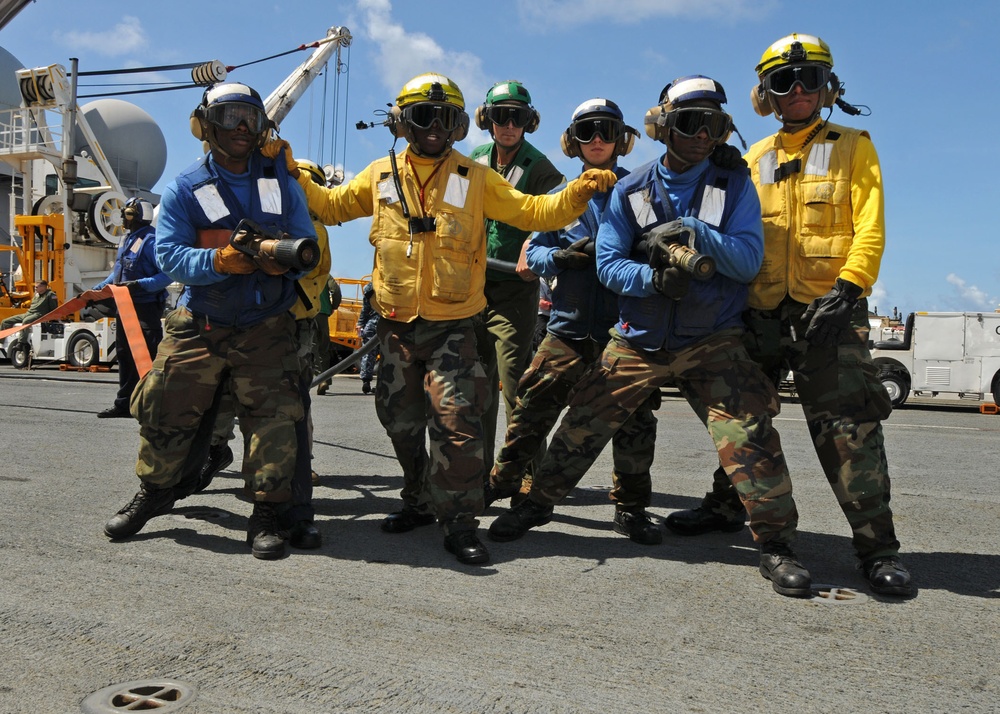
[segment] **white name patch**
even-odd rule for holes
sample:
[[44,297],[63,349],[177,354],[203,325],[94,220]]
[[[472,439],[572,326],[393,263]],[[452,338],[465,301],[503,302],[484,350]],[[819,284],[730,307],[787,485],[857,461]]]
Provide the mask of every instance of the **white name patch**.
[[200,187],[194,191],[194,195],[203,211],[210,222],[215,222],[229,215],[230,213],[216,187],[214,184],[208,184]]

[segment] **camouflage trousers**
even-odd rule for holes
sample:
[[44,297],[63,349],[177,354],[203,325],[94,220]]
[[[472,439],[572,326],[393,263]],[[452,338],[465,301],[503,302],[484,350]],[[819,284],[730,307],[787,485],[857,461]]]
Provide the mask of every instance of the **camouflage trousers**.
[[294,350],[295,320],[288,314],[277,315],[247,329],[210,325],[183,307],[170,312],[165,321],[165,333],[150,371],[143,377],[133,394],[129,409],[140,425],[140,443],[136,472],[140,479],[156,487],[172,487],[185,475],[205,461],[221,393],[224,384],[232,395],[241,428],[249,445],[245,457],[248,495],[258,501],[287,502],[297,453],[294,423],[304,417],[298,390],[299,365]]
[[[788,298],[775,310],[749,310],[744,317],[748,328],[743,340],[750,355],[761,367],[768,378],[776,385],[788,370],[792,371],[796,389],[820,463],[853,532],[853,545],[859,558],[863,560],[898,553],[900,545],[895,534],[890,503],[890,483],[881,422],[891,414],[891,402],[879,379],[867,345],[869,334],[867,300],[860,300],[852,315],[852,329],[844,333],[839,345],[832,348],[816,348],[803,339],[808,324],[802,319],[807,306]],[[727,486],[718,471],[714,477],[713,492],[705,497],[712,510],[725,514],[733,503],[726,496]]]
[[446,533],[475,529],[478,525],[477,517],[483,510],[483,488],[486,472],[483,457],[481,406],[485,397],[486,379],[476,351],[475,332],[472,318],[450,321],[429,321],[420,319],[407,323],[381,318],[377,328],[383,356],[375,392],[376,412],[390,439],[403,473],[404,486],[401,493],[404,507],[425,511],[431,506]]
[[[485,288],[487,306],[476,322],[479,357],[484,367],[488,389],[482,411],[485,465],[488,472],[493,466],[500,403],[504,408],[508,423],[514,411],[519,382],[531,359],[531,348],[537,317],[539,289],[538,280],[527,282],[519,280],[487,280]],[[544,449],[540,449],[528,470],[529,474],[540,462]]]
[[[490,477],[493,484],[503,489],[520,484],[523,474],[533,458],[545,444],[545,439],[566,406],[576,385],[600,355],[602,345],[591,339],[567,339],[548,332],[537,349],[531,364],[518,385],[516,405],[508,424],[504,443],[499,452]],[[609,497],[621,508],[644,508],[650,505],[652,487],[649,468],[653,462],[657,422],[652,410],[659,406],[660,390],[654,390],[646,401],[630,415],[612,437],[614,464],[613,479],[614,485]]]
[[[612,436],[649,397],[651,393],[670,381],[677,386],[707,427],[729,479],[736,488],[749,514],[755,541],[781,540],[787,542],[794,538],[798,517],[779,437],[771,423],[780,406],[777,391],[747,354],[736,330],[726,330],[689,347],[674,352],[637,350],[619,335],[614,335],[598,360],[580,381],[546,454],[540,473],[535,475],[530,498],[541,504],[555,504],[568,494],[587,471]],[[679,444],[668,444],[666,448],[684,448]]]
[[[321,332],[313,319],[305,318],[295,322],[295,346],[298,363],[298,389],[305,417],[295,422],[296,450],[295,470],[291,484],[291,499],[284,504],[279,514],[282,526],[290,528],[299,522],[314,520],[315,512],[312,503],[312,467],[313,423],[311,415],[311,402],[310,387],[315,369],[315,342]],[[219,386],[218,404],[211,440],[211,446],[220,446],[235,438],[236,405],[227,382]],[[245,479],[254,473],[253,463],[245,457],[241,469]],[[244,454],[250,454],[249,435],[244,434]]]

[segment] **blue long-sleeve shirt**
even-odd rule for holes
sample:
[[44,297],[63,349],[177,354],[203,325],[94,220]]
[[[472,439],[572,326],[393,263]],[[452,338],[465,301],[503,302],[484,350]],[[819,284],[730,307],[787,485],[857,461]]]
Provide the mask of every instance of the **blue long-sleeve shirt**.
[[217,273],[213,266],[215,247],[200,245],[199,231],[233,231],[241,218],[250,218],[267,231],[284,232],[293,237],[316,237],[302,188],[285,173],[283,155],[272,161],[255,152],[251,157],[248,172],[236,175],[220,167],[210,155],[185,170],[164,190],[157,233],[157,262],[165,274],[186,285],[177,304],[205,316],[214,324],[248,327],[290,308],[295,302],[294,282],[306,273],[292,270],[274,277],[258,270],[244,276]]
[[[583,269],[561,269],[555,264],[554,253],[585,237],[596,240],[601,216],[611,192],[595,193],[591,199],[585,212],[569,226],[558,231],[536,233],[531,237],[526,254],[527,266],[536,274],[543,277],[558,276],[551,298],[551,308],[547,331],[564,338],[575,339],[590,338],[602,343],[607,342],[609,329],[613,326],[618,315],[618,296],[603,286],[597,278],[596,268],[593,264]],[[620,180],[628,175],[628,171],[617,166],[613,169]]]
[[[644,349],[675,348],[686,346],[719,330],[741,325],[740,315],[746,304],[747,285],[759,270],[763,254],[763,234],[759,200],[751,182],[743,172],[726,172],[711,166],[707,159],[679,174],[664,167],[662,159],[639,168],[613,188],[597,234],[597,277],[611,290],[623,296],[618,332]],[[694,249],[715,259],[718,273],[708,281],[693,281],[688,294],[677,302],[658,294],[653,284],[653,269],[634,250],[644,234],[656,226],[678,217],[696,232]]]
[[160,270],[156,263],[155,252],[155,232],[151,226],[145,226],[127,234],[118,247],[115,263],[109,275],[91,289],[99,290],[108,285],[134,281],[138,283],[139,290],[132,294],[133,302],[139,303],[165,301],[166,297],[165,289],[171,282],[171,278]]

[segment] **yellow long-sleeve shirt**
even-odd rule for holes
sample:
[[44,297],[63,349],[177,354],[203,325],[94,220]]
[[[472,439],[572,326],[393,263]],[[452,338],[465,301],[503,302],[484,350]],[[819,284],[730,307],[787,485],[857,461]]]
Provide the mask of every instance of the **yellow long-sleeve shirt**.
[[382,317],[405,322],[416,319],[445,320],[469,317],[485,308],[486,247],[484,218],[491,218],[527,230],[551,231],[564,227],[586,210],[588,200],[570,185],[560,193],[534,197],[519,192],[494,171],[453,150],[432,160],[407,151],[397,158],[401,185],[411,220],[404,218],[388,157],[373,162],[346,185],[326,189],[300,176],[310,209],[327,225],[366,216],[374,217],[369,240],[376,249],[373,269],[374,303]]
[[[808,303],[829,291],[838,277],[860,286],[866,296],[877,279],[884,247],[884,202],[880,166],[875,148],[866,132],[827,123],[804,148],[804,143],[816,127],[817,122],[795,133],[781,131],[753,145],[746,156],[761,201],[765,249],[761,270],[750,287],[750,306],[761,309],[773,309],[787,294],[800,303]],[[799,170],[776,179],[774,170],[797,159],[800,163]]]

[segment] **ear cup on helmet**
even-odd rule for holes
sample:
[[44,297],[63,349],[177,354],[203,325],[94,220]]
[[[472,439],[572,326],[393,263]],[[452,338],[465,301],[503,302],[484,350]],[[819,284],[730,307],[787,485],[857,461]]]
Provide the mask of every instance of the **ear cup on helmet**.
[[664,141],[665,136],[664,131],[664,113],[662,104],[649,109],[644,116],[644,129],[647,136],[656,141]]
[[487,105],[484,103],[477,107],[474,114],[475,125],[481,130],[489,130],[491,127],[491,123],[487,116]]
[[562,134],[560,138],[560,145],[564,155],[570,158],[576,158],[581,156],[579,148],[579,144],[570,134],[570,128],[567,128]]
[[540,114],[535,108],[529,106],[531,117],[528,123],[524,128],[524,133],[533,133],[539,127],[540,121]]
[[393,105],[389,110],[386,119],[386,125],[392,135],[397,139],[406,137],[407,131],[406,125],[402,118],[402,111],[397,105]]
[[842,87],[837,76],[831,71],[830,73],[829,86],[824,89],[825,93],[822,104],[826,108],[832,108],[843,93]]
[[459,142],[465,139],[468,134],[470,124],[469,115],[463,111],[459,114],[457,127],[452,132],[450,138],[450,142]]
[[766,95],[763,84],[758,84],[752,88],[750,97],[752,106],[756,114],[766,117],[773,113],[773,109]]
[[204,105],[200,105],[192,111],[190,118],[190,131],[195,138],[203,141],[206,139],[206,135],[204,122],[205,110]]
[[617,143],[616,148],[618,156],[625,156],[629,154],[634,147],[635,142],[638,137],[638,133],[636,129],[627,125],[623,127],[623,132]]

